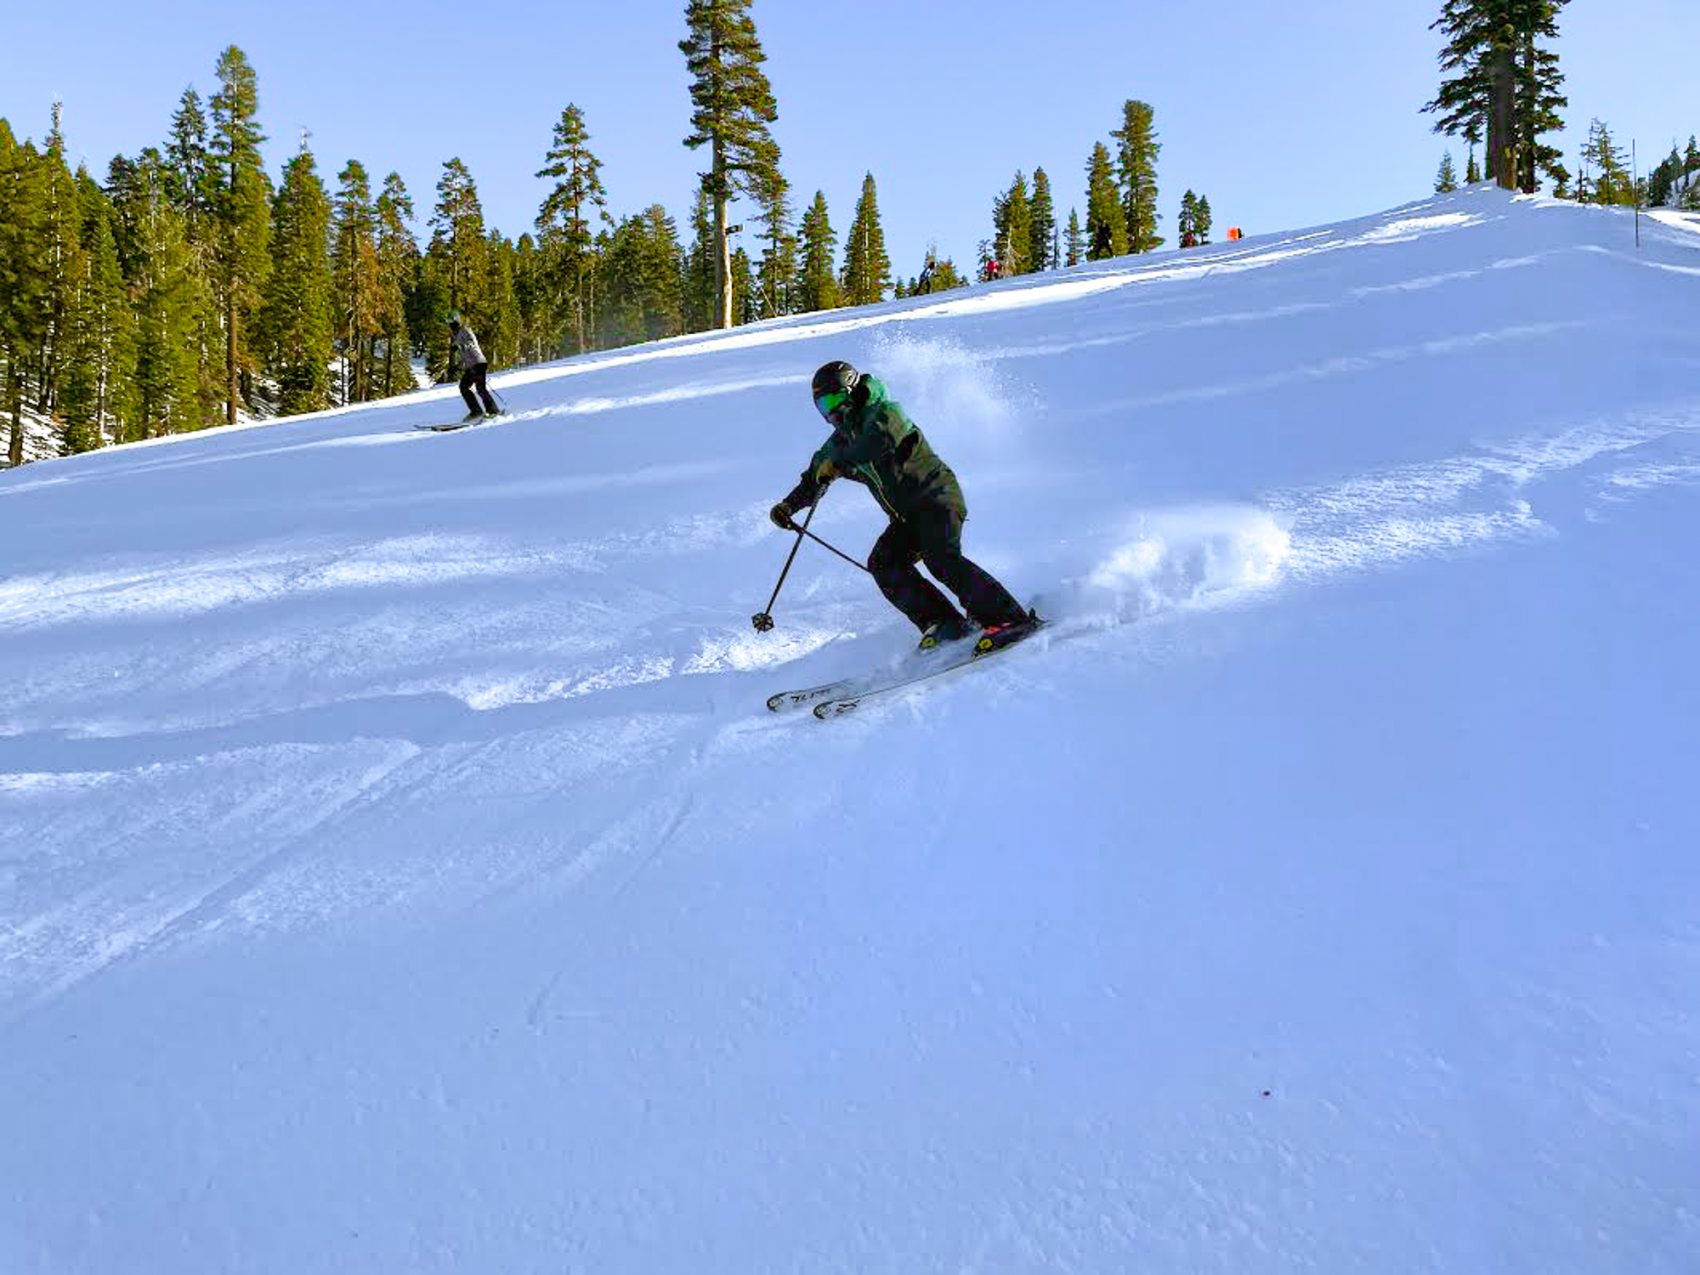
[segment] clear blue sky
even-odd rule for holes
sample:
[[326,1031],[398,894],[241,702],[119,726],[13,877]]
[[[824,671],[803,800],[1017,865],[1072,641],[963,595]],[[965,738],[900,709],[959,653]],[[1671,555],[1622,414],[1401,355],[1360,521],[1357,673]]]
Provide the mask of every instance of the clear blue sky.
[[[1119,124],[1123,100],[1142,97],[1157,109],[1163,226],[1171,241],[1178,198],[1189,186],[1210,197],[1219,229],[1237,223],[1253,232],[1295,228],[1381,209],[1426,193],[1447,143],[1417,111],[1436,89],[1436,0],[1227,0],[1200,8],[1126,0],[1075,0],[1051,6],[995,0],[756,0],[754,11],[781,111],[776,134],[800,203],[822,189],[842,236],[866,170],[875,173],[890,252],[903,275],[916,274],[929,239],[965,266],[989,230],[991,200],[1017,170],[1048,169],[1062,216],[1083,203],[1084,163],[1093,143]],[[400,171],[426,217],[443,160],[458,154],[476,177],[488,221],[513,237],[530,228],[544,185],[534,174],[564,104],[584,108],[616,214],[660,202],[684,222],[700,157],[682,147],[689,109],[682,54],[683,0],[473,2],[229,4],[227,0],[181,0],[171,5],[69,0],[16,6],[7,14],[0,111],[23,136],[42,137],[52,99],[63,98],[69,150],[103,178],[109,157],[161,141],[180,92],[191,83],[210,96],[217,53],[229,42],[243,46],[258,72],[268,160],[275,173],[306,127],[328,180],[353,156],[375,172]],[[1700,3],[1695,0],[1572,0],[1559,47],[1569,81],[1569,155],[1596,114],[1656,161],[1674,136],[1700,130]]]

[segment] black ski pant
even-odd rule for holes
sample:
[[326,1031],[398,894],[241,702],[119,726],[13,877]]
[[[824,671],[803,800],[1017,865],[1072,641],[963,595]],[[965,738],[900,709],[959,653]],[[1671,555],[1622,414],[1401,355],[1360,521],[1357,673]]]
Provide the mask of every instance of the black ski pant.
[[1013,596],[989,573],[962,555],[961,542],[963,514],[946,504],[927,504],[894,519],[874,544],[867,565],[882,593],[922,631],[934,623],[960,622],[961,617],[942,592],[917,570],[917,561],[925,564],[929,572],[956,595],[970,619],[980,626],[1017,622],[1027,614]]
[[[468,407],[470,413],[496,414],[499,409],[487,386],[486,380],[488,368],[488,362],[481,362],[465,370],[459,382],[460,391]],[[473,392],[475,387],[479,398],[475,398]],[[482,398],[482,406],[478,400]]]

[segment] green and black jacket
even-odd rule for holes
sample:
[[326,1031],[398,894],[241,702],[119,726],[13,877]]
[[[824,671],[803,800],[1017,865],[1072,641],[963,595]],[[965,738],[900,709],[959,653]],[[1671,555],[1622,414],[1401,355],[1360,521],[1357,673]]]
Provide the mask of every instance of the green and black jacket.
[[853,392],[851,411],[814,456],[798,484],[783,502],[793,514],[818,502],[832,479],[818,480],[815,476],[824,461],[831,461],[839,475],[868,487],[888,514],[898,520],[929,506],[946,506],[966,518],[966,504],[953,471],[935,453],[920,430],[897,403],[889,398],[885,385],[876,377],[863,375]]

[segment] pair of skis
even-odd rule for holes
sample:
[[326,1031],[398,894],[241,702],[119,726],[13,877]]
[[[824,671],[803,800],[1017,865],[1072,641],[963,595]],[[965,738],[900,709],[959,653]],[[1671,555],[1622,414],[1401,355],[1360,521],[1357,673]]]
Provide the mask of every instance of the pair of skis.
[[772,712],[788,712],[810,705],[815,718],[824,720],[850,713],[870,700],[884,698],[958,673],[1023,640],[1042,627],[1042,622],[1036,622],[1001,641],[985,636],[972,643],[964,642],[926,653],[921,666],[882,680],[865,675],[835,681],[813,687],[780,692],[768,698],[767,705]]
[[451,432],[499,418],[508,414],[501,412],[496,413],[487,413],[478,417],[446,423],[435,424],[415,425],[414,429],[425,430],[432,432]]

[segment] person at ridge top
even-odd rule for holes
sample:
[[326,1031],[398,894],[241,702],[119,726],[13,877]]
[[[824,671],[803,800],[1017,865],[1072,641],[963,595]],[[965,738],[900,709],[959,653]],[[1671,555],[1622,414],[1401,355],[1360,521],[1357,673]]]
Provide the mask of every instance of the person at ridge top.
[[[960,535],[968,511],[956,477],[879,380],[839,360],[823,365],[813,376],[811,391],[816,408],[834,430],[814,455],[796,487],[770,511],[770,519],[782,529],[795,531],[794,515],[815,505],[834,478],[843,477],[868,487],[892,521],[873,546],[867,566],[885,597],[920,629],[922,650],[971,635],[970,619],[998,646],[1023,634],[1038,623],[995,578],[963,555]],[[918,560],[959,599],[968,619],[916,568]]]
[[[460,391],[469,409],[469,413],[465,420],[470,422],[501,413],[487,386],[488,363],[472,330],[462,324],[459,313],[450,314],[448,322],[451,333],[451,347],[462,373],[459,384]],[[475,387],[479,398],[473,397]]]

